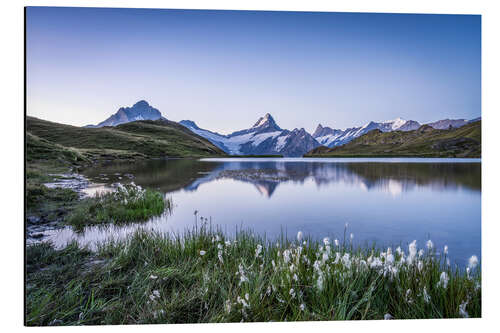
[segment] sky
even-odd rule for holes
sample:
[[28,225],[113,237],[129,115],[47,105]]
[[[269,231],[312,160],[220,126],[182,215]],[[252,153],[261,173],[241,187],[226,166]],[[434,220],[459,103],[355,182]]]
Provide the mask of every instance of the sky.
[[481,17],[477,15],[444,15],[298,12],[232,11],[93,8],[28,7],[26,16],[27,114],[42,119],[79,126],[99,123],[124,106],[130,106],[143,99],[159,110],[169,121],[192,120],[203,128],[224,133],[251,127],[263,114],[270,113],[282,129],[303,128],[312,132],[319,123],[334,128],[361,126],[371,120],[380,121],[399,117],[424,123],[446,118],[472,119],[481,115]]

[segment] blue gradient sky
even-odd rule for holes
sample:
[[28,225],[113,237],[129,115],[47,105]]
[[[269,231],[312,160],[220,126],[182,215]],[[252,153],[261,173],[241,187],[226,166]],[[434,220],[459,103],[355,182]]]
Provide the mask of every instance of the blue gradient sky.
[[429,15],[225,11],[28,7],[27,12],[27,114],[48,120],[76,125],[100,122],[123,106],[128,106],[144,98],[171,120],[192,119],[201,127],[225,133],[251,126],[263,114],[270,112],[282,128],[304,127],[311,132],[319,123],[337,128],[362,125],[370,120],[380,121],[400,117],[424,123],[444,118],[475,118],[481,115],[481,18],[477,15]]

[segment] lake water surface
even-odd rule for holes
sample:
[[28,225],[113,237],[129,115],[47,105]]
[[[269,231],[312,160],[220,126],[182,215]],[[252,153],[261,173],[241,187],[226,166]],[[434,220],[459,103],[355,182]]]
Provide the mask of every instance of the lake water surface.
[[461,159],[417,159],[395,158],[367,159],[260,158],[229,159],[184,159],[151,161],[132,164],[113,164],[84,171],[84,175],[94,182],[107,185],[117,182],[134,182],[139,185],[160,190],[173,200],[174,206],[172,213],[142,224],[105,228],[89,228],[77,235],[69,228],[50,231],[47,237],[57,244],[62,245],[74,238],[83,244],[90,244],[112,238],[124,237],[139,227],[166,232],[182,232],[195,224],[195,210],[198,218],[204,217],[230,234],[237,229],[251,229],[272,239],[285,230],[292,239],[299,231],[314,238],[328,237],[343,239],[345,224],[348,223],[347,235],[354,233],[354,245],[403,246],[406,253],[408,243],[415,239],[422,248],[430,237],[439,253],[444,245],[448,245],[452,261],[462,265],[471,254],[481,256],[481,160]]

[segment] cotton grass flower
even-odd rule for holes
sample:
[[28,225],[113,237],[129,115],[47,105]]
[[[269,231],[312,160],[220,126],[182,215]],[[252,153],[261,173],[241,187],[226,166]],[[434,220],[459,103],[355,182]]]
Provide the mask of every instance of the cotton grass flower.
[[151,296],[150,294],[149,299],[152,301],[156,301],[156,299],[160,298],[160,292],[157,290],[153,290]]
[[351,262],[349,253],[345,253],[343,257],[342,258],[342,262],[345,267],[349,269],[350,269],[351,265]]
[[206,251],[202,250],[199,251],[200,256],[204,256],[206,253]]
[[459,315],[464,318],[468,318],[469,316],[468,312],[466,311],[466,307],[468,303],[467,300],[459,305]]
[[339,242],[338,239],[336,239],[335,238],[334,243],[337,248],[339,246]]
[[440,281],[438,282],[438,286],[440,286],[446,289],[449,281],[449,278],[446,272],[442,272],[440,276]]
[[448,247],[446,244],[444,247],[443,254],[446,255],[448,254]]
[[390,320],[394,318],[391,314],[387,313],[384,315],[384,320]]
[[420,259],[417,264],[417,267],[419,271],[422,271],[423,267],[423,263]]
[[320,264],[321,263],[317,260],[316,260],[313,265],[314,270],[319,272],[320,270],[321,272]]
[[218,252],[218,260],[222,263],[224,263],[223,259],[222,252],[220,249]]
[[434,246],[432,241],[429,239],[426,244],[426,246],[429,251],[433,249],[433,245]]
[[474,269],[478,264],[478,257],[475,255],[474,255],[470,257],[468,263],[468,268],[470,268],[470,270]]
[[[240,297],[239,295],[237,298],[237,303],[241,304],[243,308],[244,310],[244,308],[248,308],[249,306],[249,305],[245,299]],[[244,295],[246,296],[249,294]]]
[[324,245],[326,246],[330,244],[330,239],[327,237],[326,236],[323,240]]
[[246,276],[243,265],[241,264],[239,264],[237,275],[238,274],[240,275],[240,279],[239,284],[240,285],[245,282],[248,282],[249,280]]
[[323,274],[320,272],[319,272],[317,281],[316,285],[319,291],[323,290],[324,283]]
[[301,303],[299,307],[301,311],[304,311],[305,309],[305,305],[303,302],[302,305]]
[[427,290],[425,286],[423,289],[423,298],[425,303],[429,303],[431,299],[430,295],[427,292]]
[[415,240],[408,245],[409,253],[408,257],[407,258],[408,264],[410,264],[411,265],[415,259],[417,254],[417,249],[416,240]]
[[228,315],[231,311],[231,302],[229,299],[225,301],[225,310],[227,314],[228,312]]
[[256,249],[255,252],[255,257],[259,257],[261,252],[262,252],[262,245],[258,244]]
[[297,241],[300,242],[301,242],[301,241],[303,237],[303,235],[302,231],[298,231],[297,236]]
[[386,258],[386,263],[390,265],[392,265],[394,262],[394,255],[392,253],[392,249],[390,247],[387,249]]
[[383,264],[380,258],[378,257],[370,257],[373,258],[369,261],[371,261],[369,265],[370,265],[371,268],[378,268],[382,266],[383,266]]
[[407,289],[405,297],[406,301],[406,302],[411,304],[413,301],[411,297],[411,293],[412,293],[411,289]]
[[288,249],[287,249],[283,251],[283,256],[285,263],[288,263],[290,261],[290,257],[291,251]]
[[150,277],[149,278],[153,280],[155,280],[159,277],[155,275],[150,275]]
[[335,255],[336,256],[334,262],[334,264],[336,264],[340,261],[341,257],[340,253],[338,252],[336,252]]

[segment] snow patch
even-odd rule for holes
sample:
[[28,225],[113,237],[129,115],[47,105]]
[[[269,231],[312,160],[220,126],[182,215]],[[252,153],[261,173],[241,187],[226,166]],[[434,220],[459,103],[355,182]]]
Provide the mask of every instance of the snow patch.
[[278,136],[283,132],[280,131],[274,131],[276,132],[271,132],[258,134],[252,137],[252,144],[253,146],[257,146],[261,144],[264,141],[271,137],[273,139]]
[[276,143],[275,150],[278,152],[282,150],[285,145],[289,137],[289,135],[284,135],[279,137],[278,138]]

